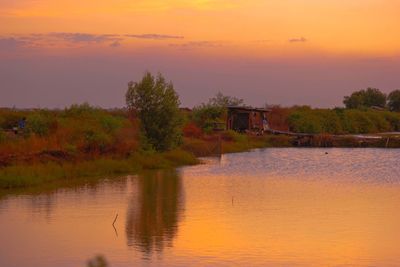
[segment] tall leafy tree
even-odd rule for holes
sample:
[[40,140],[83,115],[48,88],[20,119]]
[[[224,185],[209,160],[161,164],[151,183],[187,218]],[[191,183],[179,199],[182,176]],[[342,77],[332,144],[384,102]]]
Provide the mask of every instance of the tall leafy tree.
[[193,119],[198,125],[204,129],[212,128],[215,122],[223,122],[225,117],[227,113],[227,107],[232,106],[240,106],[244,105],[244,100],[239,98],[234,97],[225,95],[220,92],[218,92],[215,96],[209,99],[207,103],[202,103],[201,105],[194,107],[193,112]]
[[218,92],[214,97],[209,99],[208,104],[209,105],[218,107],[225,108],[229,106],[240,106],[244,104],[244,100],[239,98],[234,97],[225,95],[220,92]]
[[159,151],[163,151],[168,150],[178,145],[181,140],[182,132],[182,120],[179,108],[180,103],[179,98],[171,82],[166,82],[165,78],[160,73],[155,77],[150,72],[146,72],[140,82],[129,82],[128,86],[128,90],[126,94],[126,101],[128,108],[136,112],[140,120],[142,132],[148,143],[155,149]]
[[394,111],[399,112],[400,110],[400,90],[393,90],[388,96],[388,106],[391,111]]
[[357,91],[352,93],[351,96],[345,96],[344,99],[343,103],[345,104],[346,108],[353,109],[365,107],[371,107],[373,106],[382,107],[382,108],[386,106],[386,99],[387,99],[386,95],[376,88],[366,88],[368,89]]

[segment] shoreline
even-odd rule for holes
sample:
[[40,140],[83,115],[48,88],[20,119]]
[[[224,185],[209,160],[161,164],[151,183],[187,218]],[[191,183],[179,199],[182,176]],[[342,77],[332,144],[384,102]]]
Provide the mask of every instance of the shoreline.
[[370,142],[360,144],[357,140],[346,138],[338,142],[328,136],[324,135],[320,136],[314,140],[303,145],[294,145],[295,141],[293,137],[275,135],[255,136],[249,136],[243,135],[241,139],[231,140],[222,140],[219,144],[215,142],[215,138],[210,140],[202,140],[194,138],[188,139],[185,142],[180,148],[166,152],[136,152],[127,157],[112,155],[101,156],[95,159],[70,161],[69,157],[58,158],[57,160],[48,158],[46,162],[36,162],[30,163],[22,162],[0,168],[0,190],[4,193],[15,190],[25,190],[35,188],[39,189],[42,187],[55,185],[56,189],[58,183],[62,188],[64,184],[92,181],[96,181],[105,177],[105,176],[116,177],[123,175],[134,175],[146,170],[159,170],[201,164],[201,158],[223,154],[244,152],[259,148],[288,148],[293,147],[316,148],[381,148],[385,149],[394,148],[400,148],[400,139],[393,139],[388,147],[385,138],[379,139],[371,139]]

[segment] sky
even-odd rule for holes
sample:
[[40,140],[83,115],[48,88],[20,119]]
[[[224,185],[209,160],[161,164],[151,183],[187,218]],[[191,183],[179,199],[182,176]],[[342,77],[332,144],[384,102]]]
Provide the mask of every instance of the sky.
[[218,92],[242,98],[250,105],[262,106],[266,103],[287,106],[296,104],[317,107],[333,107],[342,105],[343,96],[367,87],[376,87],[387,93],[395,89],[400,89],[400,0],[390,0],[191,0],[0,0],[0,106],[6,107],[31,108],[39,107],[60,108],[76,103],[86,102],[107,108],[124,106],[124,96],[129,81],[139,81],[145,71],[159,72],[172,81],[184,107],[192,107],[206,101]]

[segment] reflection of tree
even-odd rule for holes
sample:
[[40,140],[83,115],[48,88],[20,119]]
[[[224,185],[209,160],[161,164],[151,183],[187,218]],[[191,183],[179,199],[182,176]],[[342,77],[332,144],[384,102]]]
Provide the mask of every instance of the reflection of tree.
[[148,173],[138,178],[138,194],[137,198],[133,198],[128,208],[126,228],[127,240],[129,246],[134,245],[147,254],[151,254],[155,250],[160,251],[166,246],[172,246],[172,241],[176,234],[182,208],[182,189],[181,180],[176,171],[170,171],[156,172]]
[[55,207],[57,198],[55,193],[48,193],[47,194],[43,194],[41,195],[35,196],[30,199],[31,209],[35,214],[40,214],[40,216],[45,216],[46,220],[50,220],[51,217]]

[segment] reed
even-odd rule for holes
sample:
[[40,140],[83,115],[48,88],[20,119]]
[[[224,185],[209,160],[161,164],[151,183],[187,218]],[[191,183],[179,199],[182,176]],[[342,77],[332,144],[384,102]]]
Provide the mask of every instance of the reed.
[[118,158],[103,158],[75,163],[65,162],[59,163],[53,162],[29,164],[19,164],[2,168],[0,170],[0,189],[7,189],[29,187],[58,182],[64,180],[76,180],[88,178],[104,178],[104,177],[138,173],[142,170],[152,169],[171,168],[186,165],[192,165],[199,162],[197,158],[191,153],[181,150],[174,150],[163,153],[135,153],[129,157],[124,159]]

